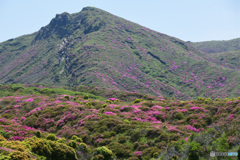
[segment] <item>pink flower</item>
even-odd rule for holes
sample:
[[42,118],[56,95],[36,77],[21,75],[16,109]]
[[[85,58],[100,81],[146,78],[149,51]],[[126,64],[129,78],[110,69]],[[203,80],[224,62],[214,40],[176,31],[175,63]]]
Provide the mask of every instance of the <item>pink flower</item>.
[[195,128],[189,125],[187,126],[186,127],[187,130],[191,130],[195,132],[199,132],[203,130],[204,130],[204,128],[198,129]]
[[23,100],[23,102],[31,102],[35,100],[32,98],[28,98],[30,99]]
[[189,138],[184,138],[185,141],[189,140],[187,139]]
[[15,108],[22,107],[20,105],[14,105],[13,108]]
[[142,155],[142,151],[136,151],[134,154],[137,156],[141,156]]
[[185,109],[183,109],[179,111],[183,112],[187,112],[189,110]]
[[114,101],[119,99],[116,98],[110,98],[108,100]]
[[234,119],[234,114],[232,114],[227,118],[231,119]]
[[24,137],[18,136],[14,136],[9,139],[14,140],[19,140],[20,141],[24,140]]
[[54,101],[54,103],[58,103],[63,102],[59,100],[55,100],[57,101]]
[[177,129],[176,126],[168,126],[168,131],[175,131],[179,132],[181,131]]
[[166,109],[164,107],[157,105],[155,105],[151,108],[156,109]]
[[8,148],[2,147],[0,147],[0,150],[7,151],[7,152],[11,152],[16,151]]

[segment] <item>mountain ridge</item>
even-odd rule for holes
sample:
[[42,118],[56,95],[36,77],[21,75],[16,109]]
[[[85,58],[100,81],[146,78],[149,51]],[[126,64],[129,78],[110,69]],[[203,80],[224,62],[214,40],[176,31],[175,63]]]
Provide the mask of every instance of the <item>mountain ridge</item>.
[[[225,97],[225,93],[231,94],[229,97],[237,96],[239,94],[234,81],[240,79],[237,75],[238,71],[231,70],[231,68],[223,68],[217,64],[211,62],[206,58],[207,54],[202,53],[183,41],[173,37],[154,31],[113,15],[109,13],[99,9],[91,7],[86,7],[81,12],[72,14],[67,13],[57,14],[55,18],[46,26],[41,28],[38,32],[17,38],[10,41],[6,41],[0,44],[0,55],[1,59],[0,70],[0,83],[43,83],[62,86],[90,85],[115,89],[145,93],[182,99],[188,99],[200,96],[215,98]],[[229,83],[233,85],[227,88],[231,91],[226,91],[225,85]],[[218,70],[218,77],[214,74]],[[201,68],[202,72],[198,69]]]
[[226,40],[218,41],[216,40],[212,41],[196,42],[189,42],[189,44],[190,44],[196,48],[203,52],[210,53],[218,53],[223,52],[236,51],[240,51],[240,38],[234,38],[236,39]]

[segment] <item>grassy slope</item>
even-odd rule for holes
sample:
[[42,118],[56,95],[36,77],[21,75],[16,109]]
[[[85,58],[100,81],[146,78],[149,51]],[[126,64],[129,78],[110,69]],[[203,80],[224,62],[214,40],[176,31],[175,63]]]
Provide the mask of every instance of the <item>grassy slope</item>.
[[198,42],[190,42],[190,44],[201,51],[208,53],[217,53],[221,52],[236,51],[240,51],[240,38],[237,39],[236,39],[225,41],[214,41]]
[[[178,39],[162,34],[153,31],[131,22],[115,16],[96,8],[84,8],[80,13],[72,14],[64,13],[55,17],[48,26],[42,28],[39,32],[9,41],[0,44],[0,55],[3,61],[0,72],[0,83],[41,83],[62,86],[90,85],[118,90],[121,90],[173,97],[180,99],[187,99],[199,97],[209,97],[213,98],[222,97],[235,97],[239,95],[238,84],[235,82],[240,80],[239,72],[232,69],[225,68],[215,63],[210,62],[205,55],[200,52],[189,45]],[[22,47],[26,44],[26,48]]]
[[[31,142],[37,143],[39,141],[47,144],[59,146],[60,141],[64,145],[72,146],[69,140],[73,135],[79,136],[88,147],[84,150],[79,145],[73,153],[70,149],[62,150],[62,159],[69,152],[78,156],[90,159],[97,153],[96,148],[105,146],[111,150],[118,159],[132,159],[148,160],[154,157],[157,159],[168,159],[175,156],[184,159],[193,156],[192,160],[199,156],[203,159],[208,157],[211,150],[215,150],[220,152],[231,151],[237,151],[239,147],[239,129],[238,129],[240,105],[240,97],[232,99],[215,100],[200,98],[196,100],[184,101],[166,99],[156,100],[143,100],[131,102],[121,101],[105,101],[98,99],[84,99],[83,95],[66,96],[55,94],[43,93],[40,95],[30,95],[26,92],[35,88],[24,87],[16,89],[17,86],[8,86],[2,85],[1,89],[15,94],[15,96],[1,97],[0,102],[1,109],[0,132],[8,141],[1,138],[1,146],[2,154],[12,156],[10,152],[5,151],[9,149],[20,150],[21,147],[25,154],[29,154],[28,149],[24,149],[21,145],[31,144],[32,148],[37,146]],[[46,157],[40,150],[42,146],[38,146],[40,148],[31,150],[32,157],[34,153]],[[37,135],[37,129],[42,132],[42,140],[38,139],[32,140],[32,136]],[[55,134],[58,138],[55,140],[48,137],[48,133]],[[52,151],[52,156],[59,150],[55,146]],[[69,92],[76,92],[62,89],[60,93]],[[61,138],[66,138],[67,142],[61,141]],[[45,141],[47,136],[52,142]],[[111,156],[110,151],[104,156]],[[17,143],[20,144],[16,147]],[[24,140],[23,142],[18,142]]]
[[240,51],[230,51],[228,52],[213,53],[209,56],[209,60],[212,61],[212,62],[222,66],[226,68],[230,68],[235,70],[239,70],[240,68]]

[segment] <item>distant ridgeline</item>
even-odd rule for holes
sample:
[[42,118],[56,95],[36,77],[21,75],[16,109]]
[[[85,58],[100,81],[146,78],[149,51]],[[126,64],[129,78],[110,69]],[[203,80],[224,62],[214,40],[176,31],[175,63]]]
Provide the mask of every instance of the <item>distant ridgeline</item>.
[[159,96],[174,97],[178,99],[188,99],[200,97],[214,98],[230,98],[239,96],[240,90],[239,83],[240,79],[239,68],[239,54],[234,52],[228,55],[224,54],[215,57],[211,54],[201,52],[182,40],[159,33],[96,8],[90,7],[86,7],[81,12],[73,14],[64,13],[56,15],[47,26],[43,27],[37,32],[6,41],[0,44],[0,83],[5,84],[19,83],[28,84],[42,83],[57,86],[76,86],[85,85],[112,89],[118,91],[128,91],[154,95]]

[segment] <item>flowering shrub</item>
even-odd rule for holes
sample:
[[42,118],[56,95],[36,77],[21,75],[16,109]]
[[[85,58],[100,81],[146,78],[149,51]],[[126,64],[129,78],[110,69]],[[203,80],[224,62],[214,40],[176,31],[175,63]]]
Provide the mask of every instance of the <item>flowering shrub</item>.
[[112,115],[116,116],[118,114],[111,112],[105,112],[102,114],[108,115]]
[[23,100],[23,102],[31,102],[35,100],[32,98],[28,98],[30,99]]
[[201,110],[205,112],[209,112],[204,108],[198,107],[195,106],[188,109],[193,110]]
[[[89,99],[85,100],[78,97],[66,99],[64,101],[63,97],[68,95],[56,95],[51,97],[45,96],[31,96],[18,98],[18,102],[14,96],[9,99],[9,103],[5,104],[1,111],[0,126],[0,134],[4,136],[1,141],[5,141],[27,143],[32,147],[33,151],[36,155],[43,156],[47,158],[53,157],[53,152],[60,155],[59,144],[62,143],[63,154],[68,153],[74,156],[74,149],[76,149],[78,158],[86,156],[90,159],[105,158],[104,154],[97,153],[95,148],[105,146],[115,154],[116,158],[135,159],[146,159],[157,158],[162,155],[166,157],[173,157],[170,146],[174,148],[176,153],[180,158],[184,159],[188,158],[188,147],[192,141],[196,141],[197,143],[212,146],[211,139],[217,142],[222,140],[216,140],[224,130],[227,134],[227,142],[231,150],[239,141],[236,136],[238,132],[237,126],[233,123],[238,120],[239,100],[227,100],[211,101],[207,103],[203,100],[180,101],[175,99],[165,98],[161,101],[146,101],[135,104],[128,102],[122,101],[115,103],[111,101],[103,109],[102,105],[106,103],[102,100]],[[34,99],[34,103],[22,102],[29,98]],[[80,149],[80,143],[84,142],[87,144],[85,148]],[[200,155],[209,153],[202,147]],[[52,151],[51,147],[55,147],[56,151]],[[209,143],[205,144],[204,137]],[[38,137],[33,138],[34,134]],[[195,137],[192,133],[196,133]],[[45,146],[45,148],[37,145]],[[58,156],[59,160],[62,157]],[[85,105],[88,103],[92,105]],[[8,148],[6,146],[1,147]]]
[[142,155],[142,151],[137,151],[133,154],[136,156],[141,156]]

